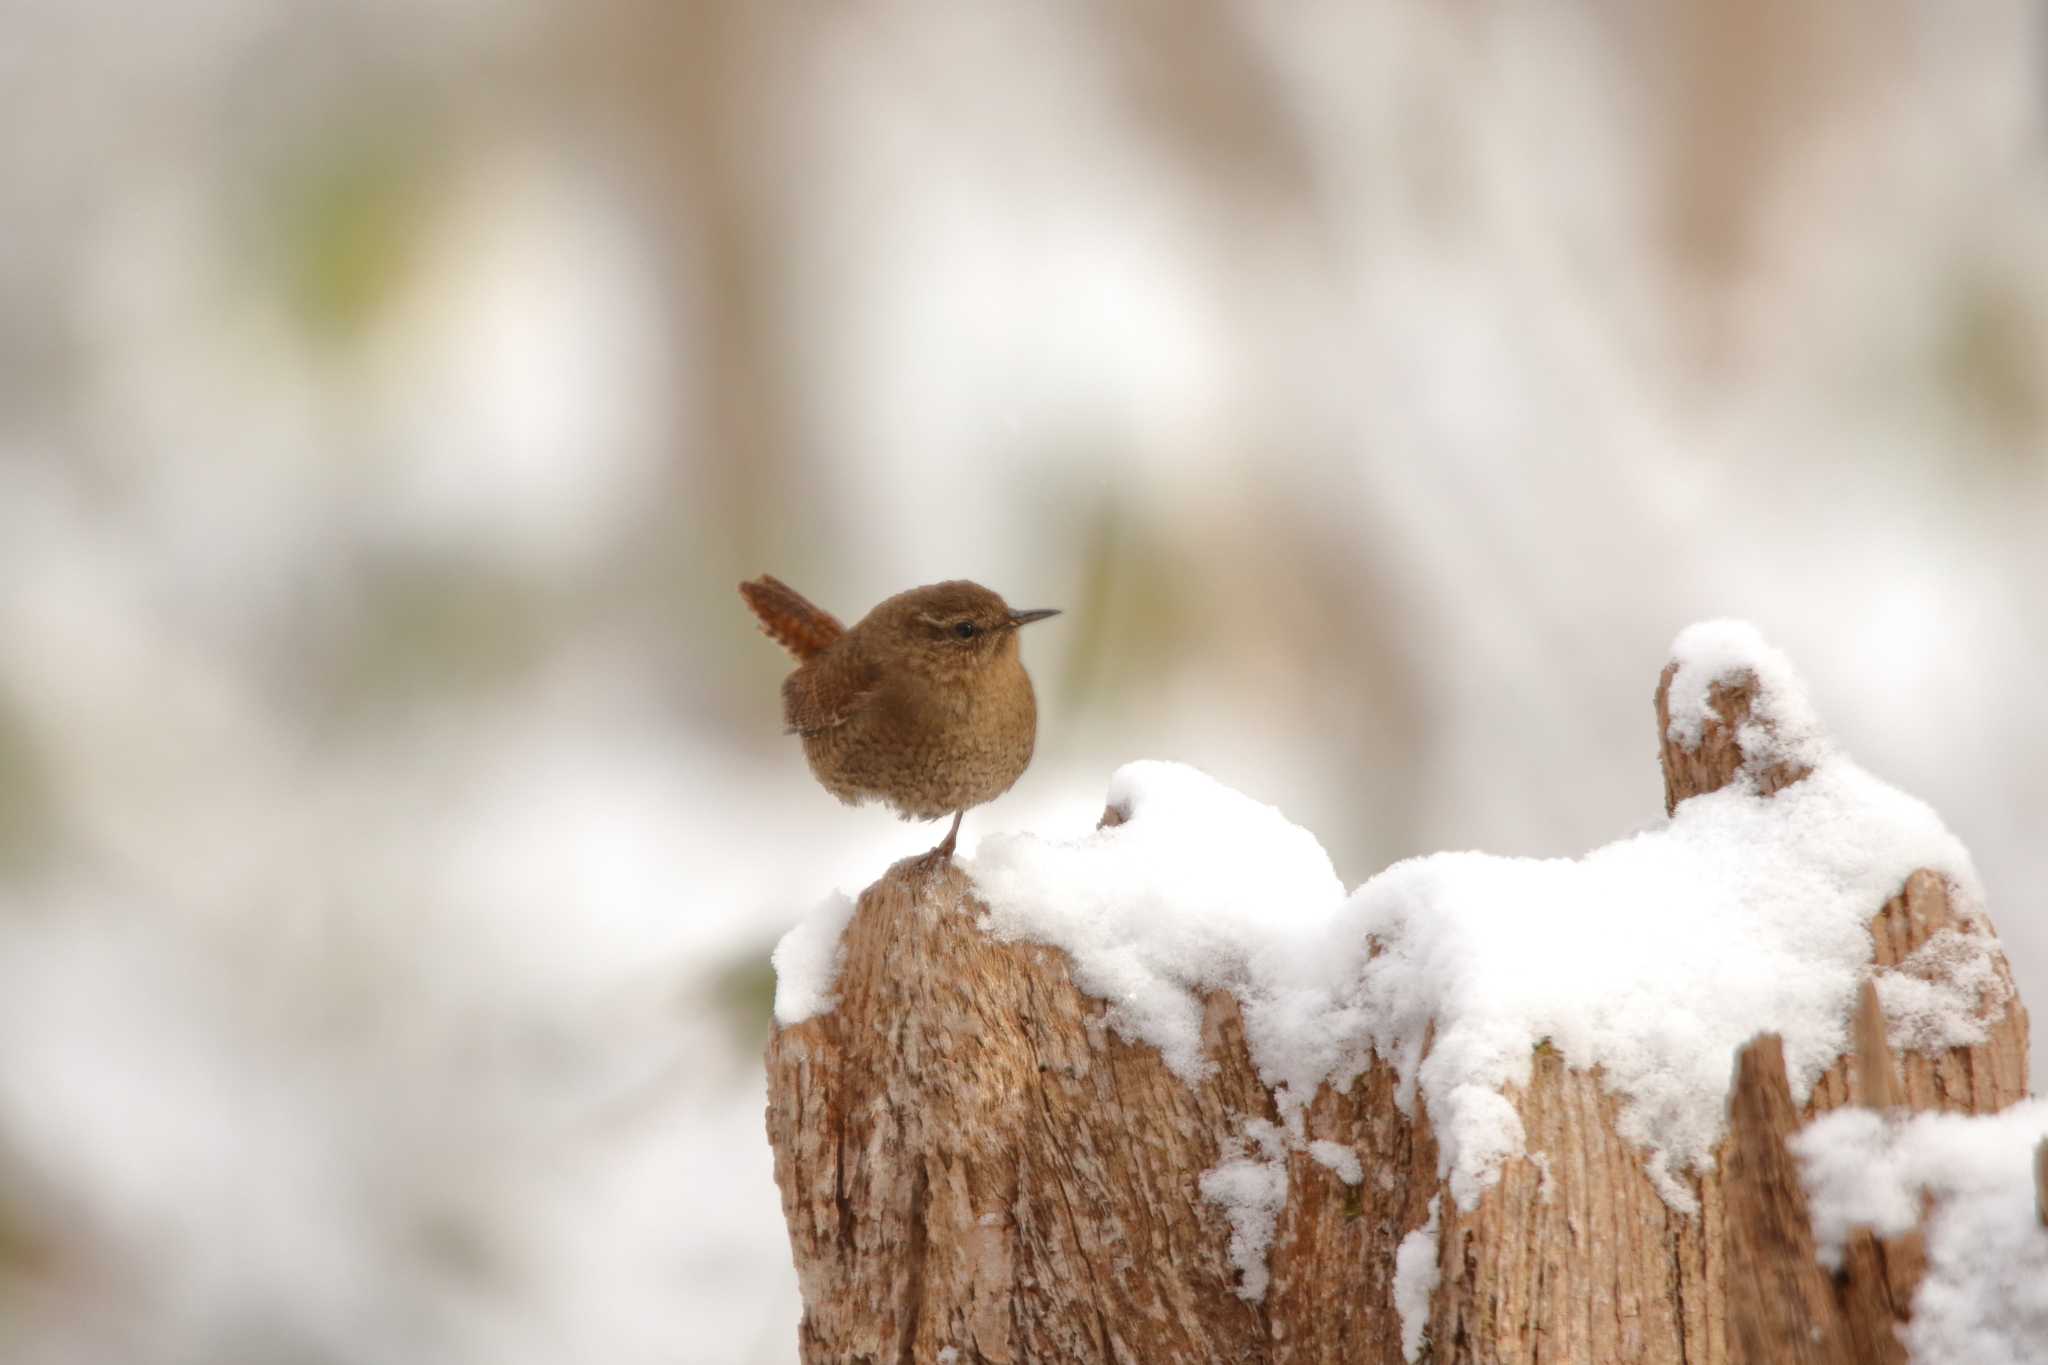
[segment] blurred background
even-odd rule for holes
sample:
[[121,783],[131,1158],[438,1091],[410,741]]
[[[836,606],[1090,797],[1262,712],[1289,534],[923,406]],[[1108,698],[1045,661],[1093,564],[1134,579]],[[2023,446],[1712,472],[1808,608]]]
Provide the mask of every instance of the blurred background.
[[1872,770],[1934,803],[1973,849],[2024,989],[2048,1018],[2048,547],[2048,24],[2037,2],[1815,1],[817,4],[8,0],[0,8],[0,1355],[10,1362],[791,1362],[799,1307],[760,1119],[771,945],[788,923],[942,832],[831,803],[780,730],[781,653],[754,630],[733,584],[770,570],[850,620],[901,587],[961,575],[1066,615],[1027,637],[1043,718],[1036,766],[963,830],[1088,828],[1121,761],[1188,760],[1308,825],[1354,884],[1395,858],[1447,847],[1568,855],[1661,816],[1650,698],[1668,641],[1694,618],[1746,615],[1803,666],[1839,739]]

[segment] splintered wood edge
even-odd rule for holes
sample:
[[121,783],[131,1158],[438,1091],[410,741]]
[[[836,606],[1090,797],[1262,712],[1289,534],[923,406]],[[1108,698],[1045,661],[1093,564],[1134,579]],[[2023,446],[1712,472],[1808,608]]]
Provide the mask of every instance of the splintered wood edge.
[[2048,1137],[2043,1137],[2035,1146],[2033,1168],[2035,1188],[2037,1219],[2044,1227],[2048,1227]]
[[[1760,1361],[1781,1359],[1829,1365],[1852,1365],[1841,1315],[1828,1276],[1817,1260],[1808,1202],[1788,1140],[1801,1121],[1787,1078],[1781,1038],[1766,1032],[1738,1051],[1728,1108],[1728,1130],[1723,1149],[1723,1215],[1729,1273],[1729,1336],[1735,1358]],[[1811,1334],[1797,1355],[1777,1351],[1804,1334]]]
[[1852,1028],[1852,1075],[1855,1101],[1863,1107],[1881,1111],[1888,1110],[1897,1104],[1893,1056],[1888,1042],[1885,1014],[1873,979],[1867,977],[1860,983]]
[[[1739,1050],[1731,1092],[1724,1145],[1722,1221],[1730,1268],[1729,1329],[1734,1359],[1825,1365],[1907,1365],[1903,1344],[1894,1329],[1910,1315],[1911,1300],[1925,1269],[1924,1234],[1917,1227],[1896,1238],[1880,1238],[1867,1228],[1855,1230],[1846,1243],[1841,1268],[1831,1276],[1820,1267],[1800,1165],[1790,1150],[1790,1138],[1802,1126],[1798,1109],[1792,1102],[1780,1038],[1763,1033]],[[1859,1007],[1859,1025],[1869,1012]]]

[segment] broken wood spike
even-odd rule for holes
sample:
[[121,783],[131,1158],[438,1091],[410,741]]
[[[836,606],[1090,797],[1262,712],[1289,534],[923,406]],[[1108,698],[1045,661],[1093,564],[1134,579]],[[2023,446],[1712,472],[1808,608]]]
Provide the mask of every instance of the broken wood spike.
[[2037,1219],[2048,1228],[2048,1136],[2044,1136],[2036,1145],[2034,1155],[2034,1177]]
[[1873,980],[1866,977],[1859,988],[1852,1029],[1853,1078],[1857,1102],[1864,1107],[1882,1112],[1895,1108],[1899,1101],[1894,1079],[1893,1060],[1887,1037],[1884,1011]]

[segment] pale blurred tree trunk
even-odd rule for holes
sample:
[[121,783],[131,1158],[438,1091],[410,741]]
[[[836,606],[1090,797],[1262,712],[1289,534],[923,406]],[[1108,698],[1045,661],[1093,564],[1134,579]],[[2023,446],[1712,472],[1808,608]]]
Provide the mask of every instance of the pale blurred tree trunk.
[[[1886,105],[1894,104],[1915,44],[1916,19],[1898,0],[1670,0],[1664,5],[1616,7],[1616,18],[1639,39],[1630,46],[1628,69],[1641,74],[1644,100],[1665,111],[1660,200],[1666,239],[1688,303],[1697,358],[1715,372],[1732,342],[1744,284],[1751,284],[1786,204],[1823,191],[1810,182],[1820,140],[1858,129],[1863,137],[1883,137]],[[1859,157],[1860,149],[1829,148],[1836,159]]]
[[594,129],[621,154],[618,164],[644,176],[635,205],[669,248],[659,253],[665,314],[675,334],[674,495],[646,509],[652,555],[666,554],[698,579],[706,565],[722,565],[716,588],[722,599],[736,580],[772,567],[794,576],[812,492],[802,479],[798,387],[786,329],[788,268],[781,249],[788,237],[784,132],[801,121],[801,10],[730,0],[670,5],[656,0],[607,0],[561,12],[550,77],[571,103],[594,116]]

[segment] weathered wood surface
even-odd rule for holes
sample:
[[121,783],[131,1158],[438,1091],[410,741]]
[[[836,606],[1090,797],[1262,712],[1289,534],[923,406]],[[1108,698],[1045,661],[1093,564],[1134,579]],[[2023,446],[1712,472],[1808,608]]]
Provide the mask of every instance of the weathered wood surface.
[[1735,1360],[1796,1365],[1857,1365],[1848,1327],[1830,1277],[1817,1260],[1809,1206],[1786,1140],[1799,1128],[1799,1115],[1791,1096],[1780,1039],[1766,1035],[1740,1052],[1731,1096],[1729,1129],[1721,1161],[1730,1351]]
[[[1912,1108],[1991,1112],[2025,1096],[2027,1023],[2015,995],[1986,1000],[1987,1042],[1942,1053],[1840,1059],[1795,1117],[1780,1062],[1746,1052],[1716,1168],[1694,1179],[1699,1215],[1671,1211],[1644,1173],[1640,1152],[1617,1135],[1618,1104],[1593,1073],[1539,1053],[1527,1090],[1510,1090],[1534,1156],[1512,1160],[1471,1212],[1460,1212],[1439,1182],[1428,1112],[1401,1113],[1391,1067],[1377,1063],[1341,1094],[1325,1086],[1307,1110],[1307,1135],[1355,1149],[1366,1176],[1354,1187],[1301,1151],[1286,1152],[1287,1193],[1268,1260],[1272,1283],[1259,1303],[1238,1296],[1227,1219],[1198,1189],[1253,1118],[1277,1116],[1248,1056],[1236,1001],[1222,993],[1208,1000],[1205,1040],[1215,1071],[1193,1086],[1172,1075],[1154,1051],[1107,1031],[1101,1003],[1078,992],[1058,951],[984,936],[967,879],[950,867],[930,876],[904,862],[864,894],[846,933],[836,1010],[775,1033],[768,1050],[768,1128],[805,1305],[799,1343],[809,1365],[1043,1362],[1401,1362],[1400,1322],[1392,1301],[1394,1251],[1442,1193],[1438,1268],[1425,1359],[1446,1362],[1653,1362],[1659,1365],[1888,1359],[1889,1319],[1906,1311],[1918,1272],[1916,1240],[1857,1239],[1838,1280],[1819,1271],[1783,1141],[1794,1120],[1859,1099],[1881,1067],[1891,1092],[1871,1098]],[[1663,742],[1669,803],[1727,784],[1745,762],[1735,735],[1751,699],[1742,687],[1716,687],[1711,700],[1720,717],[1694,751]],[[1872,921],[1874,962],[1895,967],[1942,927],[1959,927],[1940,877],[1917,873]],[[1771,768],[1747,778],[1775,791],[1803,775]],[[1656,708],[1664,737],[1668,672]]]

